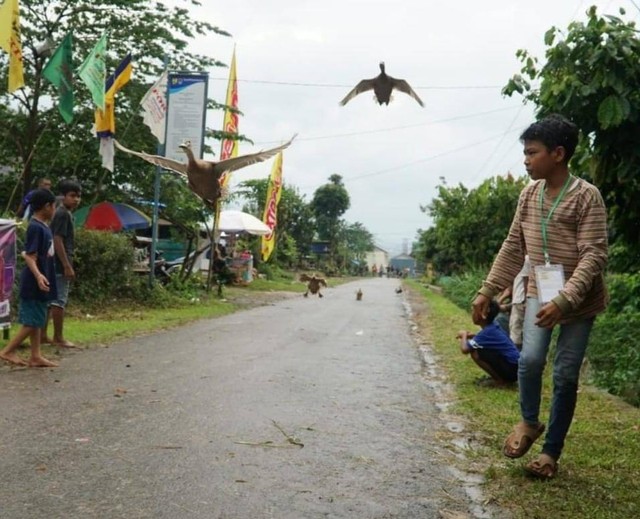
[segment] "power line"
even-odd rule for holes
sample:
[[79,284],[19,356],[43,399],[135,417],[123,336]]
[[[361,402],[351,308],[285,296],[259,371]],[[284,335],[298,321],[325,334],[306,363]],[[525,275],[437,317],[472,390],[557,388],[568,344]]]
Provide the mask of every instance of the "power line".
[[[339,84],[317,83],[290,82],[280,81],[245,79],[237,79],[238,82],[262,84],[269,84],[285,86],[298,86],[320,88],[352,88],[354,84]],[[413,87],[414,89],[429,90],[459,90],[482,89],[502,89],[504,85],[453,85],[451,86],[421,86]],[[214,77],[209,79],[213,81],[228,81],[228,77]]]
[[[508,107],[470,114],[457,116],[454,117],[421,123],[371,130],[365,130],[361,131],[327,135],[314,137],[301,137],[296,139],[296,142],[307,141],[312,141],[355,136],[379,133],[385,132],[433,125],[487,115],[490,114],[514,109],[520,105],[514,105]],[[278,144],[282,141],[256,141],[255,145],[261,145]]]

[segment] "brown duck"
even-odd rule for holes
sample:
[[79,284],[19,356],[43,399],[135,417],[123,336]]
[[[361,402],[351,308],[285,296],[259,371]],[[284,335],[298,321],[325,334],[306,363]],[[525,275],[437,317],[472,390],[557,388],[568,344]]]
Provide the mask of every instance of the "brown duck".
[[373,89],[377,101],[380,105],[384,104],[388,105],[391,99],[392,90],[396,89],[409,95],[415,99],[421,106],[424,106],[423,102],[415,92],[405,80],[394,78],[386,74],[384,61],[379,64],[381,72],[377,77],[370,79],[365,79],[359,82],[354,89],[350,91],[344,99],[340,103],[343,107],[349,101],[359,94]]
[[320,291],[321,286],[328,287],[325,278],[316,277],[315,272],[311,277],[306,274],[302,274],[300,277],[300,281],[307,282],[307,290],[304,294],[304,297],[308,297],[310,291],[312,295],[317,294],[321,299],[323,296]]
[[250,165],[267,160],[288,147],[296,136],[295,134],[290,140],[281,146],[251,154],[247,154],[217,162],[198,159],[193,154],[190,142],[186,141],[178,147],[187,155],[187,164],[164,157],[131,150],[123,146],[114,139],[115,147],[122,151],[139,157],[151,163],[179,174],[187,178],[189,188],[204,201],[209,208],[214,208],[221,194],[220,177],[224,172],[237,170]]

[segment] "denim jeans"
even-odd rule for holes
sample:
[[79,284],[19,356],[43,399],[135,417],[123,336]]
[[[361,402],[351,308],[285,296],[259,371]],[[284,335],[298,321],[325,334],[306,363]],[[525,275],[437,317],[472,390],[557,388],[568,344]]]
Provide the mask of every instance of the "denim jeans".
[[[553,392],[549,422],[542,451],[557,460],[561,454],[566,436],[572,421],[577,399],[578,380],[594,318],[589,318],[561,325],[553,365]],[[542,328],[535,325],[536,316],[541,306],[536,298],[527,298],[523,330],[523,345],[519,361],[518,374],[521,413],[524,421],[531,424],[537,424],[539,420],[542,384],[542,376],[545,365],[552,333],[551,329]]]

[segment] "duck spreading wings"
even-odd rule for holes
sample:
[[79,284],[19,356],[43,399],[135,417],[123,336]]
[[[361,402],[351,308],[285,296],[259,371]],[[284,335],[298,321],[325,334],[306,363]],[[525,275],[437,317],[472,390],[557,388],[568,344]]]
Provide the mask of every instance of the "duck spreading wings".
[[115,147],[121,151],[137,156],[151,163],[179,174],[187,178],[189,188],[204,201],[207,206],[213,209],[221,194],[220,177],[225,172],[237,170],[253,164],[267,160],[288,147],[296,137],[295,134],[290,140],[281,146],[251,154],[247,154],[217,162],[198,159],[193,154],[190,142],[183,143],[179,147],[187,156],[187,164],[166,157],[130,150],[114,140]]
[[359,82],[347,95],[339,104],[343,106],[349,101],[359,94],[373,89],[377,101],[380,105],[384,104],[388,105],[391,99],[391,94],[394,89],[405,93],[414,98],[420,105],[425,107],[421,99],[404,79],[397,79],[387,75],[385,71],[385,65],[382,61],[379,65],[381,72],[377,77],[370,79],[365,79]]
[[328,287],[325,279],[320,277],[316,277],[315,273],[311,276],[303,273],[299,279],[303,282],[307,282],[307,290],[304,294],[304,297],[308,297],[309,291],[313,295],[317,294],[321,299],[323,296],[320,291],[321,286]]

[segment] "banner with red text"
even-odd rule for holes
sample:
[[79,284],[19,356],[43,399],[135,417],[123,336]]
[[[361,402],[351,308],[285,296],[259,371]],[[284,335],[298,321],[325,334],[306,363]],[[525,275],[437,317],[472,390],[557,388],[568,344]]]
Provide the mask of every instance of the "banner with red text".
[[263,222],[271,229],[270,233],[262,237],[262,242],[261,250],[262,260],[265,261],[269,258],[275,246],[275,231],[277,223],[277,207],[281,196],[282,186],[282,151],[276,155],[272,169],[268,187],[264,213],[263,216]]

